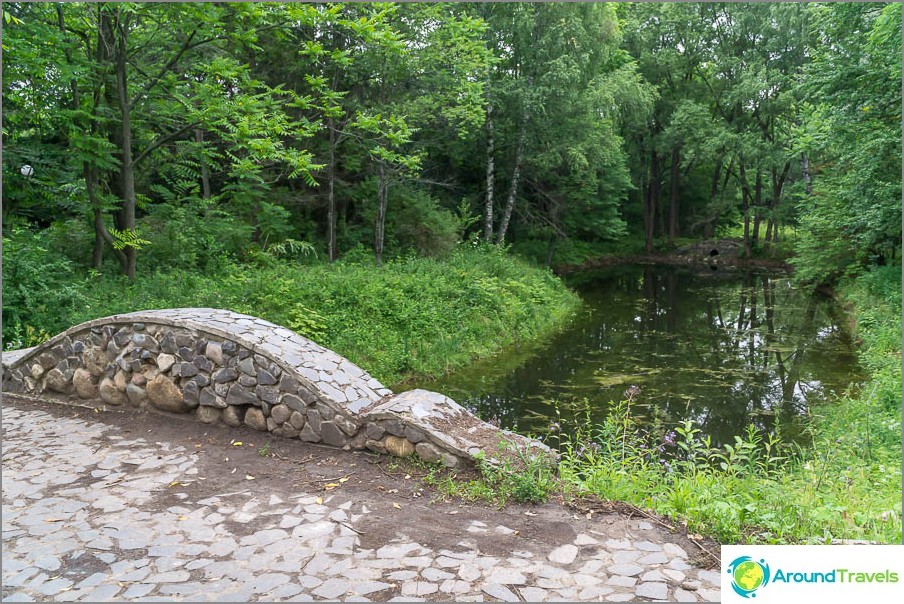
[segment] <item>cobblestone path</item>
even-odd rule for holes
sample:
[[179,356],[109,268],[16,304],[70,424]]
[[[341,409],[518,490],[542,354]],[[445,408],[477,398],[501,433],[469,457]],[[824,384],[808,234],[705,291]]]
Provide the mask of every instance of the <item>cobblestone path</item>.
[[[692,566],[683,547],[654,538],[658,529],[644,520],[626,520],[620,537],[582,525],[561,542],[543,543],[519,538],[516,522],[506,522],[506,510],[491,513],[494,522],[484,522],[451,512],[423,512],[443,514],[443,542],[438,544],[435,532],[428,539],[425,524],[395,526],[393,536],[375,544],[367,534],[373,525],[390,523],[390,500],[364,499],[341,492],[297,492],[287,483],[285,488],[259,489],[251,479],[233,484],[247,487],[205,493],[198,453],[187,446],[156,440],[153,434],[137,437],[107,423],[27,409],[3,404],[2,558],[3,601],[428,601],[719,601],[719,573]],[[205,496],[197,498],[174,487],[193,482]]]

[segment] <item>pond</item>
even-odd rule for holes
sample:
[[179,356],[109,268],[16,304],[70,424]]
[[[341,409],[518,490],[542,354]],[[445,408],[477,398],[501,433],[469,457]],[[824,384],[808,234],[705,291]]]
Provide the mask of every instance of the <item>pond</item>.
[[614,402],[626,399],[625,391],[633,386],[639,389],[631,405],[630,414],[656,432],[664,432],[689,418],[718,444],[730,442],[750,424],[770,433],[780,426],[784,438],[796,441],[820,405],[831,404],[862,377],[845,325],[845,315],[833,300],[815,295],[795,285],[786,275],[708,267],[700,271],[664,266],[623,266],[573,275],[568,282],[585,300],[582,309],[566,328],[547,341],[531,348],[513,349],[434,381],[427,380],[395,387],[399,390],[419,387],[444,393],[489,422],[523,433],[542,435],[556,422],[566,432],[581,424],[603,421]]

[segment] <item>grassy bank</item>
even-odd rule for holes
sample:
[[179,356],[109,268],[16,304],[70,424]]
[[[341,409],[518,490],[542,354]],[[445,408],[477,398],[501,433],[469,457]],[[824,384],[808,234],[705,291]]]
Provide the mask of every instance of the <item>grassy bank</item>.
[[425,482],[447,495],[502,504],[509,500],[538,501],[554,495],[570,498],[591,494],[606,500],[626,502],[668,517],[690,530],[727,543],[825,543],[838,539],[866,540],[882,543],[902,543],[901,502],[901,275],[899,266],[878,269],[840,285],[838,291],[856,322],[860,361],[871,377],[853,394],[810,410],[812,421],[805,447],[789,444],[778,434],[765,440],[752,425],[729,446],[717,448],[710,445],[691,422],[678,425],[664,437],[652,438],[633,417],[631,400],[622,401],[602,424],[592,424],[588,419],[577,433],[558,436],[563,453],[557,474],[539,465],[511,474],[485,467],[480,478],[455,481],[434,469],[425,475]]
[[861,361],[871,377],[856,394],[811,410],[810,446],[803,448],[787,445],[778,435],[765,442],[752,426],[731,445],[720,449],[710,447],[691,423],[681,425],[661,440],[654,441],[633,421],[629,400],[619,406],[606,422],[565,438],[565,454],[559,471],[566,491],[589,492],[606,499],[624,501],[649,509],[686,524],[689,530],[710,535],[725,543],[822,543],[834,539],[863,539],[887,543],[901,543],[901,289],[900,266],[876,270],[840,287],[856,319]]
[[224,263],[220,270],[209,272],[170,270],[142,276],[132,283],[117,277],[89,277],[60,257],[50,257],[34,242],[25,250],[8,241],[4,253],[4,348],[32,345],[78,322],[122,312],[169,307],[217,307],[254,315],[290,328],[351,359],[388,385],[412,374],[437,375],[517,342],[541,338],[551,333],[578,307],[579,299],[548,271],[536,269],[494,248],[459,249],[443,260],[420,258],[398,259],[377,270],[369,257],[336,263],[303,265],[270,257],[256,264]]

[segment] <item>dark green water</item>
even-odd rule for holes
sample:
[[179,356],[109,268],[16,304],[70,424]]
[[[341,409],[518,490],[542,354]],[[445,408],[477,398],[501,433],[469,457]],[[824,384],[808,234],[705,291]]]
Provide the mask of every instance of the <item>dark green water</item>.
[[830,404],[861,376],[848,336],[843,329],[844,315],[833,301],[795,288],[787,277],[762,273],[724,270],[696,272],[669,267],[625,266],[580,274],[569,281],[585,300],[583,310],[562,333],[532,349],[510,350],[439,380],[404,385],[401,389],[419,387],[442,392],[489,421],[523,433],[544,434],[555,420],[567,431],[589,418],[600,422],[610,410],[610,402],[625,399],[624,391],[633,385],[640,389],[630,411],[655,431],[667,431],[686,418],[692,420],[718,444],[733,441],[751,422],[764,431],[773,431],[778,421],[785,436],[795,439],[819,405]]

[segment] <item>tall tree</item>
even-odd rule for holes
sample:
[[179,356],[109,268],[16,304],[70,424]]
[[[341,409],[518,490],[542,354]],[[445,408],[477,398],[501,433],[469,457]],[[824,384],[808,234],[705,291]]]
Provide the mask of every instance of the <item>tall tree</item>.
[[900,256],[901,244],[901,45],[901,4],[845,3],[812,6],[809,35],[812,57],[799,86],[800,97],[804,99],[801,126],[795,130],[796,150],[803,153],[807,177],[806,188],[798,198],[801,226],[794,263],[801,277],[822,281],[862,269],[864,265],[887,262]]

